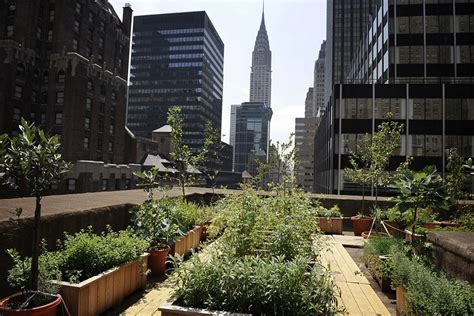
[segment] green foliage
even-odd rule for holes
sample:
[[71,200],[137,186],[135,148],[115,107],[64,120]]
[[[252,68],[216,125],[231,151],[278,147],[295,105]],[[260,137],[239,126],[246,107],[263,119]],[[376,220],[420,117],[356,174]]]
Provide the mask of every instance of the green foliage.
[[[351,167],[344,169],[344,175],[350,181],[361,185],[363,190],[362,213],[364,212],[365,192],[365,188],[373,183],[377,194],[378,188],[387,186],[391,179],[389,174],[386,170],[390,157],[399,145],[400,136],[405,125],[392,121],[383,122],[378,126],[377,130],[372,136],[365,134],[357,145],[357,153],[351,153],[350,160]],[[386,114],[390,120],[391,113]]]
[[399,253],[390,257],[389,263],[391,271],[392,282],[395,287],[402,287],[407,290],[408,308],[407,313],[412,313],[416,315],[474,315],[474,287],[466,282],[458,280],[450,280],[443,274],[439,274],[434,272],[415,259],[411,260],[402,253]]
[[450,148],[448,152],[447,166],[447,170],[448,174],[446,177],[446,185],[447,193],[456,200],[466,199],[467,195],[464,191],[465,179],[466,177],[464,171],[464,162],[463,157],[459,155],[457,148]]
[[211,183],[211,187],[214,193],[217,176],[221,167],[223,163],[221,157],[221,153],[224,147],[224,143],[221,142],[220,131],[212,126],[212,122],[208,121],[205,127],[204,138],[204,142],[203,147],[207,149],[201,162],[200,169],[207,177]]
[[177,179],[182,192],[183,200],[185,197],[185,187],[192,185],[195,181],[195,174],[192,172],[194,168],[200,167],[209,150],[209,146],[213,143],[213,139],[210,139],[211,135],[207,134],[202,147],[197,153],[193,153],[188,145],[183,142],[183,126],[184,122],[181,113],[181,107],[175,106],[168,109],[167,123],[172,127],[171,136],[171,141],[173,150],[170,155],[178,170]]
[[201,261],[197,258],[189,265],[182,265],[177,273],[178,283],[177,295],[181,298],[184,305],[193,307],[261,315],[332,315],[338,313],[335,291],[335,285],[329,272],[319,264],[300,257],[290,262],[281,257],[247,257],[240,259],[229,257],[218,257],[210,261]]
[[321,205],[317,205],[315,208],[316,216],[320,217],[324,217],[328,218],[333,217],[342,217],[342,215],[338,206],[339,205],[335,205],[333,206],[329,209],[326,208]]
[[5,135],[0,136],[0,171],[4,173],[1,180],[8,184],[18,187],[19,185],[24,183],[28,192],[34,196],[40,196],[48,191],[52,185],[58,181],[69,171],[70,165],[63,160],[60,151],[60,143],[57,136],[49,136],[42,130],[34,125],[29,123],[22,119],[20,127],[21,133],[18,135],[10,138]]
[[386,261],[381,260],[379,256],[388,256],[395,252],[400,251],[404,248],[402,241],[392,237],[371,236],[373,237],[369,238],[363,249],[363,259],[367,266],[370,272],[374,275],[379,278],[383,277],[387,277],[391,272],[389,265],[384,262]]
[[112,268],[137,259],[148,249],[148,243],[142,239],[127,231],[112,232],[110,229],[99,235],[92,233],[90,230],[86,231],[83,230],[73,235],[65,234],[65,239],[56,254],[59,256],[60,268],[63,274],[63,279],[74,282],[81,281],[103,272]]
[[[59,286],[49,281],[52,280],[61,280],[61,272],[59,269],[59,258],[51,253],[46,252],[40,256],[39,265],[38,290],[45,293],[56,294],[59,292]],[[20,256],[16,249],[8,249],[7,252],[13,261],[13,266],[8,272],[7,282],[14,288],[19,289],[23,293],[28,292],[31,281],[31,258]]]
[[[400,195],[396,198],[397,206],[402,213],[408,212],[412,218],[411,223],[413,234],[415,231],[418,218],[417,216],[419,209],[432,210],[446,210],[452,204],[451,199],[447,194],[443,179],[437,174],[437,169],[433,166],[428,166],[423,169],[423,171],[417,172],[407,169],[401,173],[395,184],[395,188],[400,189]],[[406,214],[403,215],[405,218]]]

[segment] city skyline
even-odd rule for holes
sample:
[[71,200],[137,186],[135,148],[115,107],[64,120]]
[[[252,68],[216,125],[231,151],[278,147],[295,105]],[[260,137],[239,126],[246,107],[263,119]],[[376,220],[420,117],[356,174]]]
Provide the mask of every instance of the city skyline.
[[[322,41],[325,37],[326,0],[312,1],[303,0],[299,1],[267,0],[265,4],[265,21],[269,37],[273,39],[271,48],[273,53],[272,70],[272,106],[274,113],[272,124],[271,137],[273,141],[287,141],[290,134],[294,132],[294,117],[303,116],[304,112],[304,103],[308,85],[312,85],[313,79],[313,67]],[[188,1],[171,2],[166,0],[152,3],[148,1],[139,0],[131,2],[135,17],[141,15],[204,10],[208,14],[221,37],[225,45],[224,76],[224,90],[222,120],[222,132],[224,141],[229,142],[230,116],[231,104],[238,104],[250,100],[249,85],[249,73],[251,66],[251,54],[254,48],[255,36],[261,21],[262,1],[208,1],[204,2]],[[112,0],[111,4],[119,12],[124,4],[122,1]],[[293,13],[288,15],[289,9]]]

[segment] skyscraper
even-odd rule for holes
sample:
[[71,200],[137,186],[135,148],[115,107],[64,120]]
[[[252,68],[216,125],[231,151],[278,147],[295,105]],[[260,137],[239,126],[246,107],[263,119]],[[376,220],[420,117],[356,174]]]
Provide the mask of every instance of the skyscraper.
[[181,106],[184,122],[184,141],[193,151],[197,151],[201,146],[206,122],[210,121],[219,131],[221,126],[223,79],[224,45],[208,16],[205,11],[141,16],[135,17],[133,40],[127,126],[138,136],[149,137],[152,131],[166,124],[168,109],[172,106]]
[[[315,63],[314,74],[314,89],[313,93],[314,105],[314,111],[312,116],[321,116],[325,110],[325,106],[324,102],[325,96],[324,86],[325,82],[325,67],[326,45],[326,41],[322,42],[318,57]],[[309,115],[304,115],[307,117]]]
[[332,93],[333,85],[342,82],[346,77],[353,57],[362,35],[370,21],[370,17],[376,5],[380,0],[327,0],[327,24],[325,70],[325,104],[327,104]]
[[252,54],[252,63],[250,81],[250,102],[264,102],[266,107],[271,107],[271,59],[272,55],[270,50],[269,41],[265,25],[264,12],[262,12],[261,24],[256,39],[253,53]]
[[234,161],[234,171],[239,172],[248,171],[254,176],[256,170],[249,170],[253,164],[253,159],[267,160],[269,149],[269,126],[273,111],[262,102],[245,102],[236,108],[236,127],[235,132]]

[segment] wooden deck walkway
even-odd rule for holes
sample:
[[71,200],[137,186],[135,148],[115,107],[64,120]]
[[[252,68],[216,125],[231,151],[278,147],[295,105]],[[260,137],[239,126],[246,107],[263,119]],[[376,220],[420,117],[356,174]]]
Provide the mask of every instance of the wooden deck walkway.
[[322,256],[323,263],[328,264],[334,277],[334,279],[341,291],[341,297],[338,302],[346,308],[347,315],[391,315],[388,310],[372,288],[367,278],[362,273],[354,261],[350,256],[341,243],[336,240],[331,236],[330,239],[330,249],[324,252]]

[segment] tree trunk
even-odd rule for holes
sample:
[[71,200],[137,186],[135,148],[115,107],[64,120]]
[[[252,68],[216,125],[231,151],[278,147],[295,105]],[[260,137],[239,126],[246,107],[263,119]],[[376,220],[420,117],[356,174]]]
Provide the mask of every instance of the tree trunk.
[[417,219],[417,208],[415,208],[414,211],[413,223],[412,230],[411,243],[412,247],[414,245],[415,237],[415,230]]
[[362,208],[361,213],[364,214],[365,208],[365,185],[362,185]]
[[31,291],[38,291],[39,266],[39,231],[41,212],[41,196],[36,195],[36,203],[34,220],[33,233],[32,255],[31,270]]

